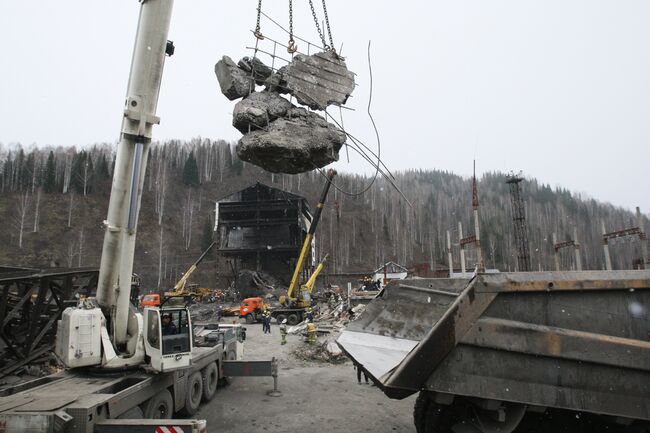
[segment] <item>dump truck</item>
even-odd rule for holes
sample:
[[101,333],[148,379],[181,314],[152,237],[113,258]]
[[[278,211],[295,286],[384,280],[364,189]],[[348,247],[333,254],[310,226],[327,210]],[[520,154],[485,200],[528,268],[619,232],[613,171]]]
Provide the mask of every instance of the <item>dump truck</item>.
[[444,432],[465,433],[553,432],[650,431],[650,271],[581,271],[577,272],[536,272],[479,274],[470,279],[426,279],[393,281],[369,304],[361,317],[349,324],[337,341],[342,350],[361,368],[388,397],[399,400],[419,392],[414,409],[414,422],[418,433]]

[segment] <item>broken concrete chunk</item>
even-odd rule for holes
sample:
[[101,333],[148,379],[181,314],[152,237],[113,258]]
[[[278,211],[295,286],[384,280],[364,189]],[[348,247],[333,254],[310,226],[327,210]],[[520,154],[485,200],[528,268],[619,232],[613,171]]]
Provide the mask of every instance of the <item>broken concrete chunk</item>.
[[255,164],[270,172],[296,174],[319,168],[338,160],[338,152],[346,140],[346,134],[317,114],[302,108],[290,108],[285,115],[270,123],[267,129],[252,131],[241,138],[236,148],[239,159]]
[[345,103],[354,89],[354,74],[347,69],[344,61],[333,52],[322,52],[310,56],[302,55],[296,55],[290,63],[278,71],[279,77],[274,77],[275,82],[295,96],[298,102],[313,109],[323,110],[332,104],[341,105]]
[[228,56],[224,56],[221,60],[216,63],[215,68],[215,72],[222,92],[229,100],[233,100],[244,97],[251,93],[255,88],[251,75],[241,69]]
[[249,57],[243,57],[238,63],[239,68],[246,72],[246,73],[250,75],[252,74],[257,84],[262,85],[264,84],[265,80],[271,76],[273,72],[271,68],[267,66],[260,60],[256,57],[251,58]]
[[290,102],[274,92],[263,91],[253,93],[236,104],[233,113],[233,125],[243,134],[266,127],[270,122],[285,115],[292,106]]

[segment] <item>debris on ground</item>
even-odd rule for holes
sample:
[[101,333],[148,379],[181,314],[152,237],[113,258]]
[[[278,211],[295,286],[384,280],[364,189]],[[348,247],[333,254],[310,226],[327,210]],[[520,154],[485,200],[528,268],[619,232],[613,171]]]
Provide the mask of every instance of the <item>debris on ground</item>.
[[[219,321],[224,314],[222,305],[214,303],[207,303],[205,304],[193,304],[188,307],[190,314],[190,316],[193,322],[198,321]],[[236,311],[239,311],[238,307]]]
[[279,285],[278,281],[272,276],[264,272],[245,269],[240,271],[239,271],[235,280],[233,290],[239,293],[242,299],[257,296],[265,296],[270,293],[274,293]]
[[[257,58],[244,57],[237,64],[226,55],[215,65],[215,71],[222,93],[230,100],[244,98],[235,105],[233,113],[233,126],[244,134],[237,146],[237,154],[241,160],[254,164],[270,172],[296,174],[322,167],[338,160],[340,150],[347,138],[346,133],[320,115],[293,104],[280,95],[285,94],[296,98],[296,102],[312,109],[324,110],[330,105],[343,105],[354,89],[354,74],[348,70],[343,59],[332,51],[308,55],[295,55],[292,61],[275,72]],[[263,91],[256,91],[255,84],[266,86]]]
[[[315,361],[336,364],[340,364],[346,362],[347,358],[338,347],[333,341],[325,341],[311,345],[307,345],[307,344],[300,346],[291,353],[297,358],[304,361]],[[335,350],[332,346],[337,346]]]

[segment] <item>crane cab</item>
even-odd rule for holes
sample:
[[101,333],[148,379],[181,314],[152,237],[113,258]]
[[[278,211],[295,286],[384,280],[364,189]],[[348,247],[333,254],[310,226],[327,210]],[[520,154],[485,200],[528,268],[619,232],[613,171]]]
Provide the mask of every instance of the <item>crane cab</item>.
[[144,336],[145,352],[149,360],[150,367],[157,371],[162,372],[185,368],[191,366],[192,350],[192,343],[191,320],[187,308],[144,308]]

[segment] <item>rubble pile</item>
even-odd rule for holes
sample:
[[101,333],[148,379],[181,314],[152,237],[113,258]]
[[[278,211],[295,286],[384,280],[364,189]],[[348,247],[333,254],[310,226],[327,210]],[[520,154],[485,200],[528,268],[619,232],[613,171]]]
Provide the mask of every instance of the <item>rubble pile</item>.
[[209,303],[203,304],[194,304],[189,306],[190,316],[193,322],[201,321],[199,322],[218,321],[223,315],[223,310],[221,305],[214,303]]
[[[339,347],[335,342],[339,335],[350,321],[355,320],[362,314],[365,309],[365,305],[357,305],[349,310],[347,301],[340,299],[338,301],[330,303],[321,307],[319,311],[315,314],[314,321],[317,327],[318,338],[324,338],[317,343],[319,344],[312,345],[304,344],[293,351],[292,355],[301,360],[306,361],[313,361],[337,364],[344,362],[346,358]],[[308,335],[307,328],[307,320],[288,328],[287,333],[294,335],[300,335],[307,339]]]
[[264,296],[275,293],[279,285],[277,280],[272,276],[263,272],[244,269],[244,270],[239,271],[235,280],[233,290],[243,298],[258,296]]
[[325,341],[312,345],[303,345],[295,349],[292,353],[296,358],[305,361],[314,361],[335,364],[340,364],[345,362],[347,358],[333,341]]
[[[343,59],[333,52],[329,51],[308,56],[301,54],[294,56],[292,61],[275,72],[257,58],[244,57],[237,63],[225,55],[215,66],[215,71],[222,93],[230,100],[244,98],[235,105],[233,113],[233,126],[244,134],[237,146],[237,153],[240,159],[257,165],[268,171],[279,173],[297,174],[321,167],[338,160],[338,152],[346,140],[346,133],[326,120],[323,116],[293,104],[280,95],[290,95],[295,97],[298,103],[315,110],[324,110],[330,105],[344,105],[354,88],[354,74],[348,70]],[[263,91],[256,91],[256,85],[265,86]]]

